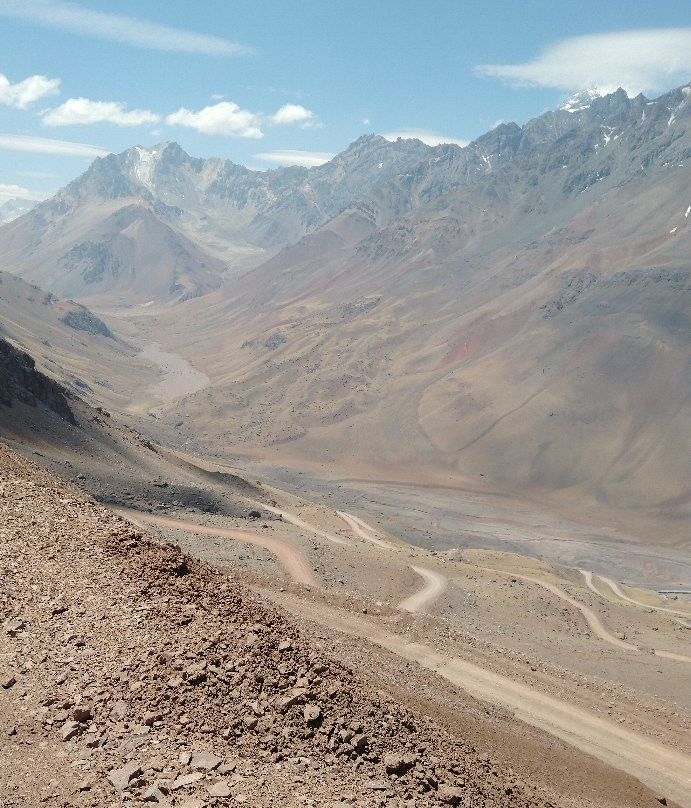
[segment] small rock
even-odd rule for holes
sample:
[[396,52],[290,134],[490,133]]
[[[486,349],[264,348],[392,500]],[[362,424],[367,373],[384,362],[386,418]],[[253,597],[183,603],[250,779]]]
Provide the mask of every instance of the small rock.
[[190,765],[192,768],[197,770],[212,771],[220,765],[223,761],[223,759],[209,752],[202,752],[193,754]]
[[303,714],[304,720],[308,723],[313,723],[319,720],[322,716],[322,712],[320,708],[316,705],[307,705],[304,707]]
[[2,673],[0,676],[0,686],[4,689],[8,689],[12,687],[16,684],[16,679],[14,675],[10,673]]
[[455,806],[460,804],[463,799],[463,793],[461,789],[451,786],[443,785],[438,788],[437,795],[442,803]]
[[361,734],[356,734],[351,740],[351,744],[355,750],[361,750],[365,749],[368,745],[368,736]]
[[117,791],[124,791],[132,780],[136,777],[140,775],[142,771],[139,763],[135,761],[131,761],[121,768],[111,770],[108,776],[108,778]]
[[207,790],[210,796],[215,797],[227,797],[231,795],[231,789],[227,781],[222,780],[212,785],[207,785]]
[[284,639],[286,640],[281,641],[278,646],[278,650],[281,651],[291,650],[292,646],[292,642],[288,639]]
[[400,774],[411,768],[415,765],[417,758],[415,754],[405,754],[389,753],[384,756],[383,762],[387,773],[390,774]]
[[160,802],[164,800],[165,796],[158,786],[159,785],[154,784],[143,793],[142,798],[145,802]]
[[162,714],[159,712],[147,712],[144,717],[142,724],[150,728],[156,722],[162,720]]
[[192,784],[203,778],[204,774],[200,772],[196,772],[188,775],[182,775],[176,778],[171,787],[171,790],[176,790]]
[[662,796],[663,795],[658,795],[657,797],[656,795],[656,799],[661,805],[666,806],[667,802],[666,797]]
[[74,721],[68,721],[64,723],[61,729],[61,737],[64,742],[68,741],[75,737],[80,732],[82,728],[78,722]]
[[84,779],[78,784],[77,789],[79,792],[83,792],[90,791],[92,787],[92,783],[88,779]]
[[129,705],[125,701],[119,700],[114,703],[111,713],[115,718],[124,719],[127,715],[129,709]]
[[7,634],[12,637],[16,637],[27,626],[24,620],[17,618],[5,621],[4,628]]

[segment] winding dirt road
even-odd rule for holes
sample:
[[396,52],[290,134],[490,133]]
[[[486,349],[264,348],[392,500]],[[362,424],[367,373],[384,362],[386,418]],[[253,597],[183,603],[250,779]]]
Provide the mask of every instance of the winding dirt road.
[[430,646],[411,642],[371,619],[323,604],[310,604],[285,592],[274,598],[288,610],[301,617],[354,637],[367,640],[436,673],[476,698],[508,709],[518,718],[553,735],[608,764],[635,776],[651,788],[687,806],[691,806],[691,758],[652,739],[511,679],[456,657],[446,656]]
[[614,646],[629,651],[639,651],[637,647],[620,639],[608,631],[604,626],[597,615],[589,607],[573,598],[560,588],[554,584],[535,577],[516,574],[512,576],[537,584],[550,591],[558,597],[578,609],[583,615],[592,632],[601,639]]
[[287,542],[244,531],[227,529],[198,524],[128,509],[116,509],[117,513],[135,524],[144,523],[175,529],[179,529],[200,534],[220,537],[256,545],[264,548],[274,555],[283,569],[295,582],[309,586],[313,586],[317,583],[313,574],[312,569],[301,550]]
[[298,516],[282,509],[259,502],[253,503],[258,507],[279,516],[286,521],[302,529],[324,538],[333,543],[340,544],[347,544],[344,540],[339,537],[305,521]]
[[[601,639],[610,644],[623,650],[639,652],[640,648],[624,641],[609,632],[604,626],[597,615],[587,606],[569,595],[563,590],[554,584],[535,577],[512,573],[513,577],[532,582],[547,589],[576,608],[582,613],[592,632]],[[691,663],[691,657],[684,655],[657,649],[652,649],[655,656],[681,662]],[[601,593],[597,591],[592,583],[592,577],[586,576],[586,584],[589,584],[589,588],[602,597]]]
[[364,540],[386,549],[394,551],[399,551],[395,546],[383,540],[377,538],[375,529],[368,525],[362,520],[357,517],[342,511],[335,511],[349,526],[355,535]]
[[411,569],[421,576],[425,582],[424,587],[399,603],[397,609],[414,613],[419,612],[436,600],[446,587],[448,582],[445,576],[430,569],[411,565]]
[[618,597],[633,604],[656,611],[669,613],[686,618],[690,617],[689,613],[667,607],[661,607],[648,604],[634,599],[624,593],[616,582],[612,579],[603,575],[597,575],[614,593]]

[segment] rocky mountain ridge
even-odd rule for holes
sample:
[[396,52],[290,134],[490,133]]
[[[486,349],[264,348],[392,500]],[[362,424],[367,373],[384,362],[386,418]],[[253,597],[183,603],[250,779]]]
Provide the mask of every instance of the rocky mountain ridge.
[[[103,298],[125,304],[178,301],[213,290],[223,278],[235,276],[351,210],[362,219],[360,227],[372,232],[415,210],[439,203],[447,194],[474,184],[485,188],[519,182],[529,191],[533,171],[539,174],[566,170],[564,194],[578,193],[609,176],[624,159],[629,178],[653,165],[662,153],[668,161],[683,162],[690,155],[681,135],[688,120],[689,90],[687,85],[650,102],[642,96],[629,99],[623,89],[574,109],[547,112],[523,125],[501,124],[464,148],[451,144],[429,147],[416,140],[388,141],[378,135],[364,135],[328,163],[311,169],[291,167],[259,172],[216,158],[191,158],[176,143],[163,143],[150,148],[132,147],[121,154],[98,158],[84,174],[57,194],[0,231],[4,256],[1,268],[18,273],[58,294],[79,298]],[[509,177],[499,180],[502,170],[513,166]],[[594,166],[586,171],[578,166],[584,161]],[[145,246],[155,244],[153,255]],[[69,240],[62,238],[69,225]]]

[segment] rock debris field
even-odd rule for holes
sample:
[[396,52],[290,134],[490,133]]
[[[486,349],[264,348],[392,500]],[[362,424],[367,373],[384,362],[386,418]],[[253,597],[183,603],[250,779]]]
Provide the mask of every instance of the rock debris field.
[[214,568],[181,554],[176,548],[149,537],[78,491],[0,446],[0,738],[0,805],[6,808],[29,806],[234,806],[420,806],[554,806],[554,797],[522,782],[465,743],[371,687],[350,670],[327,656],[275,609]]

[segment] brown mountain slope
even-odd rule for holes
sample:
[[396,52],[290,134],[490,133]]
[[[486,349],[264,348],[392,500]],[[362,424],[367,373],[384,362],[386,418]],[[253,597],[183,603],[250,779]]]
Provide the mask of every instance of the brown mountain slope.
[[149,204],[137,197],[109,200],[96,200],[91,204],[65,210],[55,201],[44,203],[43,207],[7,225],[2,232],[3,256],[1,266],[60,295],[79,298],[86,301],[96,299],[111,306],[140,305],[153,301],[164,303],[196,296],[216,288],[225,265],[177,231]]
[[535,187],[512,187],[513,168],[495,180],[450,193],[433,204],[368,235],[357,211],[346,214],[243,278],[214,299],[190,307],[190,329],[180,317],[174,345],[212,377],[212,387],[174,407],[168,417],[190,416],[211,443],[250,451],[255,444],[271,448],[272,456],[333,464],[343,470],[357,466],[414,480],[422,472],[480,487],[507,490],[623,524],[653,542],[677,544],[688,536],[689,466],[688,298],[691,221],[685,210],[690,168],[660,166],[643,176],[615,173],[586,192],[555,188],[554,172],[541,175]]
[[131,402],[133,389],[145,388],[157,378],[157,371],[137,358],[138,349],[122,338],[121,323],[112,318],[106,323],[82,305],[58,297],[7,273],[0,272],[0,336],[7,338],[32,356],[38,368],[93,404],[125,410]]

